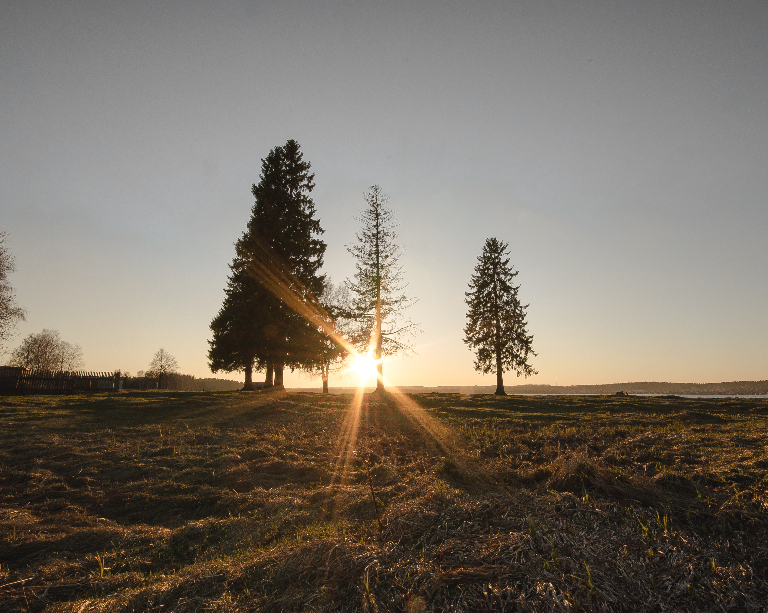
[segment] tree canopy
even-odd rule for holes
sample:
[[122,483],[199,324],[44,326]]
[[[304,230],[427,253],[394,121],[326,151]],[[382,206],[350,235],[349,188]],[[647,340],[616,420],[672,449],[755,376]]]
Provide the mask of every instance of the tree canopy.
[[175,372],[178,370],[178,364],[176,358],[163,348],[160,348],[154,355],[148,369],[147,373],[162,374],[167,374]]
[[515,286],[513,282],[518,273],[510,264],[508,244],[495,238],[488,238],[485,243],[469,285],[470,291],[465,294],[469,309],[467,313],[468,322],[464,330],[465,336],[464,341],[475,353],[474,369],[485,374],[495,371],[497,376],[496,394],[504,395],[503,372],[513,371],[526,377],[537,373],[528,362],[529,356],[537,355],[532,348],[533,336],[527,333],[526,312],[528,305],[522,305],[518,296],[519,286]]
[[178,371],[178,364],[176,358],[163,348],[160,348],[154,355],[152,360],[146,373],[146,377],[156,378],[158,389],[163,387],[167,383],[169,375]]
[[80,346],[63,341],[56,330],[45,329],[41,332],[30,334],[22,341],[21,345],[12,351],[11,355],[10,364],[14,366],[18,366],[36,370],[55,371],[74,371],[83,366],[83,354]]

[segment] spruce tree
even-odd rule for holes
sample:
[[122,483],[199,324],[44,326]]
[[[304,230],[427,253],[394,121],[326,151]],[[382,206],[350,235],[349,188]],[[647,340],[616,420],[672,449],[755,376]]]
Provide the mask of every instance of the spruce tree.
[[297,142],[289,139],[284,146],[275,147],[263,161],[260,182],[251,186],[255,201],[246,230],[237,242],[224,304],[211,325],[213,336],[209,358],[212,369],[218,366],[247,371],[255,366],[267,368],[267,386],[274,371],[274,387],[283,387],[283,367],[303,367],[314,359],[312,348],[319,328],[314,318],[318,298],[323,289],[324,276],[319,274],[326,245],[318,236],[323,233],[310,195],[314,185],[309,162],[305,162]]
[[527,333],[526,312],[528,305],[521,305],[518,295],[519,286],[515,286],[513,282],[518,273],[510,264],[508,244],[491,237],[485,243],[469,285],[470,291],[465,294],[469,309],[467,314],[468,322],[464,330],[465,336],[464,341],[475,353],[475,370],[487,374],[495,370],[497,379],[496,395],[505,395],[502,372],[511,370],[526,377],[537,373],[528,362],[528,357],[537,355],[532,348],[533,336]]
[[365,195],[366,206],[360,219],[362,230],[356,237],[357,242],[346,249],[356,258],[356,270],[353,281],[347,279],[346,284],[352,295],[351,317],[356,324],[350,335],[360,353],[372,355],[377,367],[377,391],[384,391],[383,372],[383,361],[385,357],[408,352],[410,348],[406,341],[407,337],[417,333],[418,327],[412,322],[404,318],[404,310],[413,304],[413,300],[406,297],[402,274],[402,267],[399,262],[403,250],[395,242],[397,236],[392,211],[386,207],[388,199],[378,185],[373,185]]

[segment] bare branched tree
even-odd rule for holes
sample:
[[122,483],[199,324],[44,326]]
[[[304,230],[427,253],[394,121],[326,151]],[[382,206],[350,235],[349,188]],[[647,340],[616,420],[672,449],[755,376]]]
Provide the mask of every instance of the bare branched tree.
[[9,274],[15,271],[15,262],[5,243],[7,236],[5,232],[0,231],[0,355],[6,353],[5,344],[13,337],[16,323],[25,320],[26,312],[16,304],[15,293],[8,278]]
[[164,348],[160,348],[155,354],[150,364],[145,376],[155,378],[157,378],[157,385],[158,389],[162,388],[163,382],[167,382],[168,376],[169,375],[178,371],[178,364],[174,356],[168,353]]
[[84,366],[82,347],[76,344],[69,343],[65,341],[61,341],[59,348],[59,369],[62,371],[74,371]]
[[58,331],[45,328],[41,333],[31,334],[24,339],[19,347],[14,350],[11,354],[10,364],[27,368],[52,371],[74,371],[83,366],[83,352],[79,345],[69,343],[60,339]]
[[347,315],[350,311],[350,297],[349,290],[344,284],[335,285],[327,279],[319,301],[325,321],[324,328],[317,337],[317,360],[307,369],[311,372],[320,371],[322,382],[322,393],[329,393],[329,374],[343,369],[349,354],[349,329],[350,321]]

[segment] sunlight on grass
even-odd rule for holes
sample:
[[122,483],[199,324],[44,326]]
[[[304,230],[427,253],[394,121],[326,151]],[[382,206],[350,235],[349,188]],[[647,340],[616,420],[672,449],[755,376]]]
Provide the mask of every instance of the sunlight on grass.
[[359,387],[353,397],[335,444],[333,455],[335,463],[331,480],[331,485],[344,482],[349,473],[351,464],[353,460],[357,442],[363,396],[363,388]]
[[425,447],[453,462],[461,470],[465,472],[472,472],[467,464],[460,459],[464,456],[464,446],[460,444],[453,431],[428,414],[420,405],[409,396],[403,393],[395,386],[390,386],[390,394],[398,409],[416,428],[423,440]]
[[[468,466],[459,459],[464,455],[462,447],[456,438],[454,432],[429,415],[418,403],[384,378],[384,383],[387,394],[398,410],[415,428],[422,440],[424,449],[442,456],[463,471],[469,471]],[[372,358],[370,350],[368,356],[358,355],[355,361],[355,370],[361,374],[361,380],[351,406],[350,411],[358,423],[365,382],[370,375],[377,376],[377,370],[378,361]],[[343,435],[343,440],[355,440]]]

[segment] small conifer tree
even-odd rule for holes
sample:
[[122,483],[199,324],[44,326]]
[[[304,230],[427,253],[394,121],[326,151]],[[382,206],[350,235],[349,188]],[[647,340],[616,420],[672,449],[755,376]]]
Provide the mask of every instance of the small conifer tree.
[[515,286],[513,282],[518,273],[510,264],[508,244],[495,238],[488,238],[485,243],[469,285],[470,291],[465,294],[469,309],[467,313],[468,322],[464,330],[465,336],[464,341],[475,353],[475,370],[487,374],[495,370],[497,378],[496,395],[505,395],[502,372],[511,370],[526,377],[537,373],[528,362],[529,356],[537,355],[532,348],[533,336],[527,333],[526,312],[528,305],[521,305],[518,295],[519,286]]

